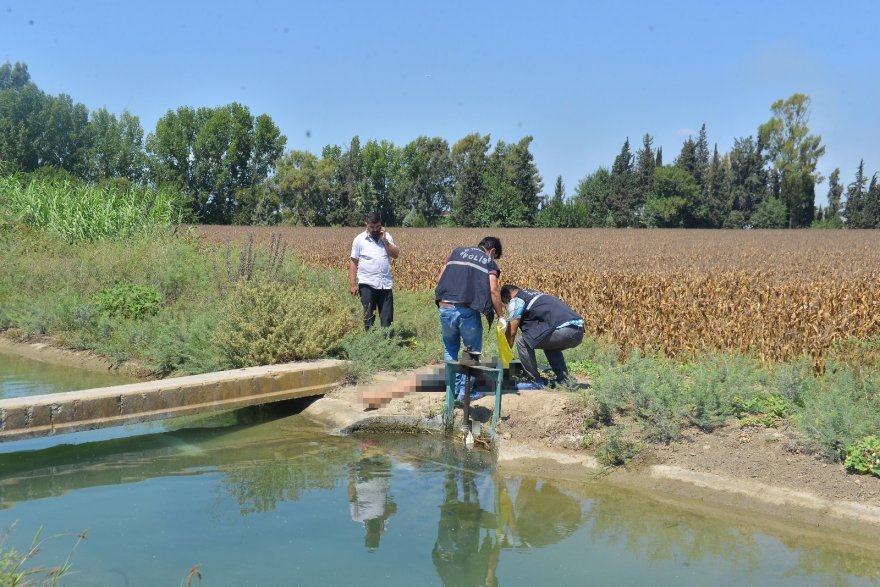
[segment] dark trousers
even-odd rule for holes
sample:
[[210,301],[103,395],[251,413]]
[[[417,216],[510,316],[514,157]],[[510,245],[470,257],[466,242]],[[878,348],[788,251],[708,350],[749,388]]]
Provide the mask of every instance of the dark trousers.
[[[535,347],[543,350],[557,379],[557,382],[562,383],[568,380],[568,369],[563,355],[562,350],[573,348],[581,344],[584,336],[583,328],[567,327],[555,330]],[[524,337],[520,336],[516,340],[515,344],[522,369],[528,380],[535,381],[540,381],[535,350],[526,343]]]
[[391,289],[377,289],[365,284],[359,284],[359,294],[364,310],[364,326],[367,331],[373,326],[375,319],[375,314],[378,309],[381,327],[386,328],[390,326],[393,320],[393,293]]

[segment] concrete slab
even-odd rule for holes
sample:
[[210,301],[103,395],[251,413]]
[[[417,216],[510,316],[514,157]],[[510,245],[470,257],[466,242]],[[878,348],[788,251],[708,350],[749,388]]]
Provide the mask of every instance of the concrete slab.
[[261,404],[322,395],[340,382],[346,374],[345,362],[336,360],[319,361],[255,367],[78,391],[0,400],[0,442],[42,436],[136,423],[208,412],[228,410]]

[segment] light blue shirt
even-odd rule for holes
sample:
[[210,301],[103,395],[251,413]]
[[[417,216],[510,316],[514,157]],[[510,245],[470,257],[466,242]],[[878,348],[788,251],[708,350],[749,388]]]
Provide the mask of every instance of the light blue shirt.
[[[507,312],[508,314],[508,322],[515,320],[521,320],[525,307],[525,301],[517,297],[513,297],[508,304]],[[556,329],[558,329],[570,326],[584,327],[584,321],[580,319],[567,321],[557,326]]]

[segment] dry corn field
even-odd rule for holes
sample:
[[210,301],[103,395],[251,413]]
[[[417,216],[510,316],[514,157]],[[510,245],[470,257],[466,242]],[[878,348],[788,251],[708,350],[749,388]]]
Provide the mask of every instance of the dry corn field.
[[[880,336],[880,231],[726,231],[563,229],[388,229],[402,251],[392,270],[397,290],[433,290],[437,273],[453,247],[474,245],[485,235],[495,235],[503,241],[502,282],[546,291],[564,300],[584,317],[588,333],[610,338],[624,347],[661,348],[671,354],[688,354],[710,349],[751,350],[764,360],[783,360],[807,354],[820,369],[827,351],[835,341]],[[231,227],[201,226],[197,230],[207,242],[219,244],[243,240],[251,233],[259,244],[277,233],[309,263],[345,270],[355,228]]]

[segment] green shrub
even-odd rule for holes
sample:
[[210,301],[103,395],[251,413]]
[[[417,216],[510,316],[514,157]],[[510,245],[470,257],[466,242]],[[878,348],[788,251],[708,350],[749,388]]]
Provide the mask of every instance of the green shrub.
[[358,327],[352,305],[344,289],[332,290],[313,289],[290,284],[261,281],[242,281],[232,290],[226,318],[218,324],[216,340],[224,355],[233,367],[269,364],[320,357],[339,352],[343,338]]
[[778,428],[782,421],[789,416],[789,409],[783,397],[778,394],[765,392],[747,399],[736,397],[734,399],[739,416],[741,426],[759,425],[770,428]]
[[643,425],[647,440],[667,443],[675,439],[679,434],[682,422],[689,410],[682,376],[677,372],[671,362],[660,357],[646,357],[636,352],[622,366],[603,373],[593,385],[593,391],[598,402],[600,412],[615,412],[631,405],[633,416]]
[[126,282],[117,281],[114,286],[96,293],[93,297],[93,302],[100,312],[110,316],[119,316],[131,319],[139,319],[156,314],[161,306],[162,302],[162,294],[153,288]]
[[195,374],[222,370],[230,367],[219,346],[215,335],[217,320],[213,312],[195,312],[191,315],[178,313],[169,319],[158,321],[154,344],[147,345],[144,350],[148,368],[161,376]]
[[847,470],[853,471],[864,474],[869,473],[880,478],[880,438],[873,435],[864,438],[848,446],[844,452],[845,457],[844,464]]
[[689,422],[704,431],[711,431],[718,427],[728,418],[737,414],[736,398],[751,398],[760,393],[766,386],[767,374],[758,361],[741,355],[717,354],[701,355],[685,369],[686,377],[689,382],[686,389],[690,406],[690,413],[686,415]]
[[878,383],[876,374],[867,378],[858,375],[850,368],[840,368],[817,379],[803,398],[803,407],[793,414],[793,418],[798,428],[805,436],[806,440],[831,460],[839,460],[845,447],[862,438],[875,434],[880,428],[880,403],[877,395]]
[[374,328],[368,332],[357,332],[347,337],[341,343],[344,355],[350,362],[349,369],[349,376],[356,380],[362,380],[367,378],[372,374],[381,370],[388,370],[395,371],[415,368],[426,363],[426,359],[416,339],[394,329]]
[[608,438],[599,444],[596,454],[597,461],[606,466],[621,466],[626,464],[640,452],[641,446],[628,434],[621,434],[615,426],[608,429]]

